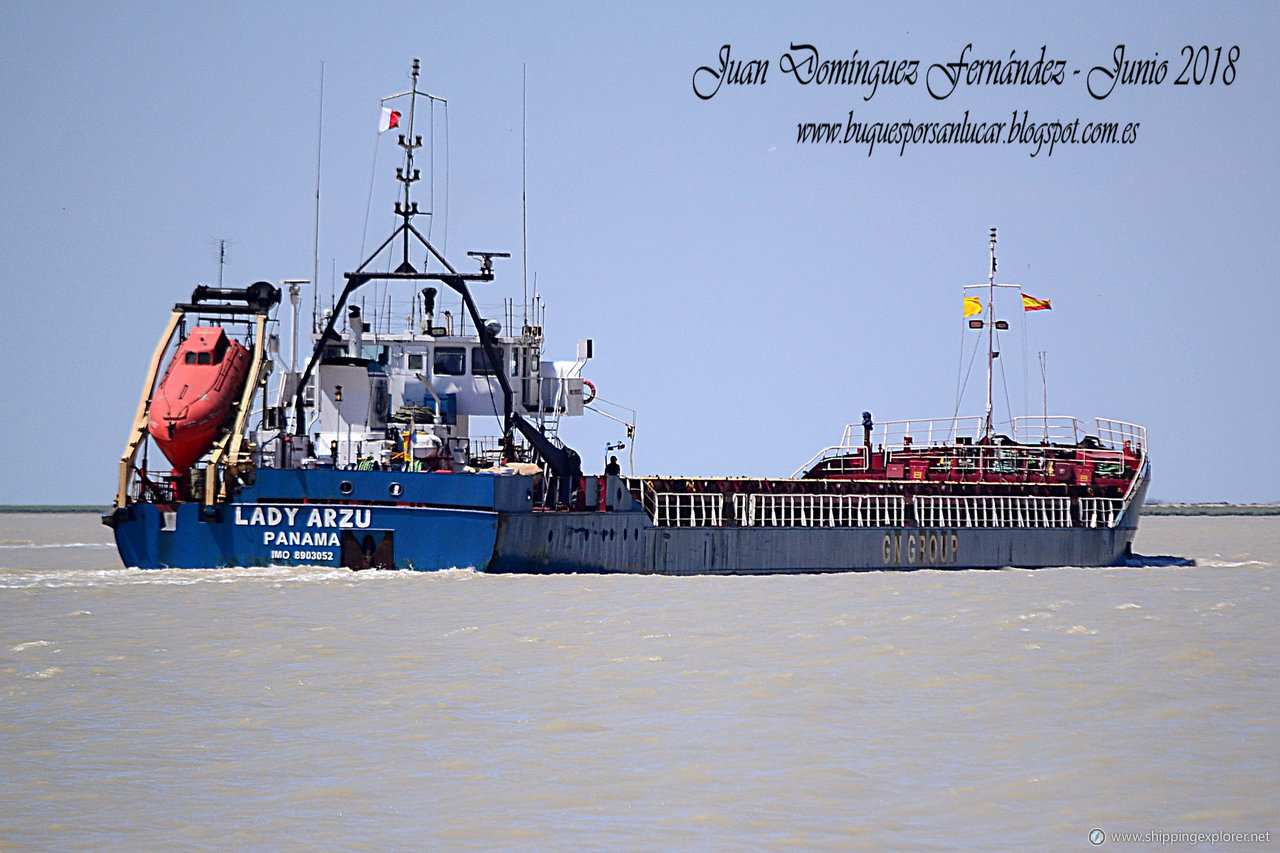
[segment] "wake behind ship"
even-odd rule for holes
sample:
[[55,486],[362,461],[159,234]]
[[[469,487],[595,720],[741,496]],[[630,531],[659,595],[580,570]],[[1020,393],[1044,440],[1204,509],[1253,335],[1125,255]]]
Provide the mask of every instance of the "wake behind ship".
[[[989,281],[965,289],[967,325],[988,337],[987,405],[984,416],[874,422],[870,412],[787,478],[624,476],[615,456],[603,475],[585,475],[579,455],[561,439],[562,420],[592,412],[616,420],[632,440],[635,419],[600,398],[582,372],[594,352],[584,339],[574,360],[544,361],[541,299],[481,313],[471,286],[492,281],[499,252],[470,252],[478,268],[466,273],[453,266],[415,227],[415,110],[419,99],[445,100],[419,91],[416,59],[411,90],[383,100],[408,99],[404,111],[383,110],[389,126],[408,113],[394,232],[346,281],[339,299],[310,321],[311,353],[300,370],[295,353],[283,364],[275,330],[283,290],[265,281],[239,289],[198,286],[189,301],[175,305],[151,361],[120,466],[114,510],[107,517],[125,565],[146,568],[293,565],[426,570],[465,568],[493,572],[612,572],[678,574],[792,573],[892,569],[1116,565],[1128,557],[1151,473],[1144,427],[1114,419],[1040,415],[994,422],[990,397],[996,330],[1008,327],[996,314],[995,280],[995,229],[991,229]],[[353,296],[375,281],[385,286],[378,311],[365,316]],[[296,352],[301,280],[286,280]],[[499,434],[485,438],[472,427],[496,421]]]

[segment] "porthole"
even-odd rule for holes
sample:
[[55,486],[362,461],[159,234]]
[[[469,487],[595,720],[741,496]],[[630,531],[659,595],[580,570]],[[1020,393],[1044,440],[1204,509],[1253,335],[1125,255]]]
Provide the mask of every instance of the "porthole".
[[402,494],[403,488],[401,484],[397,482],[392,482],[389,486],[389,492],[391,496],[398,497]]
[[339,487],[340,492],[344,495],[350,495],[353,491],[353,486],[351,482],[345,480],[340,482]]

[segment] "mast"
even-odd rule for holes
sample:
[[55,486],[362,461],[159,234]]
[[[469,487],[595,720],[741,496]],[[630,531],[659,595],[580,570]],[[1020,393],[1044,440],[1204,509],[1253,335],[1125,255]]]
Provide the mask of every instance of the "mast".
[[528,316],[528,292],[527,237],[527,180],[526,161],[527,87],[527,64],[523,67],[522,76],[522,132],[521,136],[522,154],[522,254],[523,272],[522,295],[522,335],[529,325]]
[[[395,215],[402,221],[355,271],[344,274],[346,284],[333,307],[326,325],[319,335],[308,363],[294,390],[293,401],[295,430],[300,436],[304,419],[303,391],[320,361],[326,344],[336,337],[335,326],[347,301],[357,289],[372,281],[403,282],[440,281],[461,297],[502,391],[504,447],[509,448],[514,430],[518,430],[555,472],[561,503],[568,503],[581,475],[580,458],[575,451],[552,439],[515,409],[505,361],[494,334],[487,326],[471,294],[469,284],[493,281],[493,258],[509,258],[509,252],[467,252],[481,263],[479,273],[463,273],[454,268],[437,248],[413,226],[412,220],[420,211],[410,197],[412,185],[421,175],[413,166],[413,152],[422,145],[422,138],[413,133],[416,98],[445,102],[443,98],[417,90],[420,62],[414,58],[411,72],[412,86],[410,90],[382,98],[382,103],[409,95],[408,133],[400,135],[399,144],[405,151],[405,165],[396,169],[396,177],[403,185],[403,198],[395,202]],[[402,262],[391,272],[378,272],[368,269],[376,259],[395,244],[397,238],[401,238]],[[427,251],[423,272],[411,264],[409,252],[411,237]],[[440,272],[425,271],[433,258],[444,269]]]
[[984,436],[984,441],[990,442],[993,432],[993,362],[996,355],[994,348],[994,332],[995,328],[994,307],[994,278],[996,270],[996,258],[995,254],[996,238],[996,228],[992,227],[990,231],[989,243],[991,259],[989,271],[987,310],[988,350],[987,359],[987,379]]
[[396,177],[403,185],[403,203],[397,202],[395,212],[403,220],[402,237],[402,266],[409,265],[409,255],[410,219],[419,212],[416,203],[410,202],[410,188],[420,177],[420,171],[413,168],[414,151],[422,145],[422,137],[413,134],[417,96],[423,95],[417,89],[420,67],[419,59],[415,58],[412,64],[411,78],[412,82],[410,91],[402,94],[410,94],[407,134],[399,134],[398,144],[405,150],[405,166],[396,169]]
[[[312,320],[313,325],[318,312],[318,255],[320,211],[323,114],[324,64],[322,60],[320,67],[320,76],[319,99],[317,134],[317,156],[315,202],[313,233],[313,273],[312,277],[313,291]],[[296,354],[295,359],[290,369],[296,372]]]

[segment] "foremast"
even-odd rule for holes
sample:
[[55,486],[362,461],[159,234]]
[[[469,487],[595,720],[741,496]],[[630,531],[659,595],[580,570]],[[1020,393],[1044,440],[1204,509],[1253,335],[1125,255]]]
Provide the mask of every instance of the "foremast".
[[995,436],[993,406],[994,363],[1001,353],[996,349],[995,334],[996,330],[1007,330],[1009,326],[1007,321],[995,319],[995,288],[1012,288],[1021,292],[1021,286],[1017,284],[996,284],[995,279],[997,264],[995,251],[997,228],[991,227],[989,234],[990,261],[988,279],[985,284],[965,285],[965,291],[974,288],[984,288],[988,291],[984,308],[985,319],[974,319],[969,321],[970,328],[985,328],[987,335],[986,380],[986,396],[981,438],[981,443],[988,444],[992,442]]
[[994,346],[995,319],[994,314],[994,297],[996,262],[995,250],[996,240],[996,227],[991,227],[989,240],[991,263],[990,261],[987,306],[987,320],[988,342],[985,415],[983,439],[985,443],[990,443],[994,434],[993,421],[993,362],[997,356]]

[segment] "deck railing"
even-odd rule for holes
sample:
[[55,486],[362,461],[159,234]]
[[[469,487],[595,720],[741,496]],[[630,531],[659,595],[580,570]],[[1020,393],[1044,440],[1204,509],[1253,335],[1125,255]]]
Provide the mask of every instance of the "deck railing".
[[[962,479],[975,474],[1013,476],[1022,479],[1030,477],[1046,477],[1051,481],[1055,479],[1050,466],[1059,463],[1071,464],[1085,462],[1094,464],[1099,475],[1118,477],[1124,476],[1126,458],[1121,450],[1081,448],[1063,449],[1012,445],[978,446],[921,447],[909,452],[901,451],[886,454],[886,464],[897,462],[925,465],[921,472]],[[904,469],[902,477],[910,474]]]
[[[1021,416],[1010,419],[1008,431],[1013,440],[1024,445],[1049,444],[1076,445],[1088,435],[1095,435],[1106,448],[1121,449],[1127,440],[1134,447],[1147,448],[1146,428],[1136,424],[1100,417],[1091,422],[1066,415],[1049,416]],[[985,420],[980,415],[948,418],[929,418],[882,422],[874,426],[871,437],[872,446],[891,450],[925,446],[957,444],[963,437],[976,444],[982,439]],[[850,453],[863,445],[863,427],[858,422],[846,425],[839,445],[826,450],[843,449]],[[1001,426],[996,426],[995,433],[1002,433]]]
[[[938,418],[887,422],[874,426],[871,443],[877,452],[883,451],[886,465],[899,460],[928,460],[927,470],[936,474],[941,469],[961,476],[975,473],[1042,476],[1048,473],[1047,464],[1056,459],[1091,462],[1100,467],[1099,475],[1123,477],[1126,462],[1146,455],[1147,430],[1140,425],[1104,418],[1083,422],[1072,416],[1023,416],[1009,421],[1010,442],[981,443],[983,420],[977,417]],[[790,475],[798,479],[818,464],[826,462],[823,475],[858,475],[871,469],[867,447],[859,441],[863,432],[860,424],[847,424],[840,444],[825,448]],[[924,471],[918,471],[914,476],[919,480]]]
[[1093,528],[1104,527],[1112,528],[1116,527],[1126,507],[1128,498],[1106,498],[1095,497],[1080,499],[1080,519],[1082,526]]
[[1038,444],[1042,443],[1066,445],[1076,445],[1088,433],[1076,416],[1054,416],[1021,416],[1012,418],[1010,424],[1011,438],[1022,444]]
[[1011,419],[1012,438],[1021,444],[1028,445],[1043,443],[1062,445],[1079,445],[1089,434],[1097,438],[1103,449],[1120,452],[1127,446],[1134,451],[1145,451],[1147,447],[1147,432],[1145,427],[1127,422],[1098,417],[1092,423],[1069,416],[1022,416]]
[[[950,418],[936,418],[890,421],[877,424],[873,427],[871,439],[873,446],[892,450],[912,446],[927,446],[957,443],[959,438],[966,437],[975,443],[981,438],[984,420],[976,415]],[[845,427],[841,444],[847,446],[861,446],[863,431],[861,424],[849,424]]]
[[867,451],[864,445],[851,445],[843,444],[826,447],[820,451],[791,475],[791,479],[797,479],[819,462],[829,459],[833,460],[826,473],[831,474],[856,474],[865,472],[868,468],[868,458]]
[[901,526],[905,518],[905,502],[903,496],[891,495],[769,494],[737,494],[733,500],[734,517],[739,526],[766,527],[798,526],[802,527]]
[[[745,527],[866,527],[903,526],[906,522],[906,502],[902,495],[762,494],[737,494],[732,496],[732,519],[725,518],[725,496],[718,492],[650,492],[644,506],[658,527],[720,527],[730,523]],[[912,500],[913,519],[919,527],[978,528],[1066,528],[1075,526],[1116,528],[1127,506],[1127,498],[1079,498],[1077,518],[1073,513],[1070,497],[1019,496],[958,496],[916,495]]]
[[1070,499],[1065,497],[953,496],[914,496],[913,504],[917,525],[924,527],[1071,527],[1072,523]]
[[1101,418],[1097,418],[1096,422],[1098,435],[1104,444],[1110,447],[1120,449],[1127,444],[1134,450],[1145,454],[1148,450],[1146,429],[1142,426],[1126,422]]
[[701,492],[684,493],[670,492],[654,492],[651,515],[656,526],[692,527],[713,526],[722,526],[724,522],[723,505],[724,499],[722,494]]

